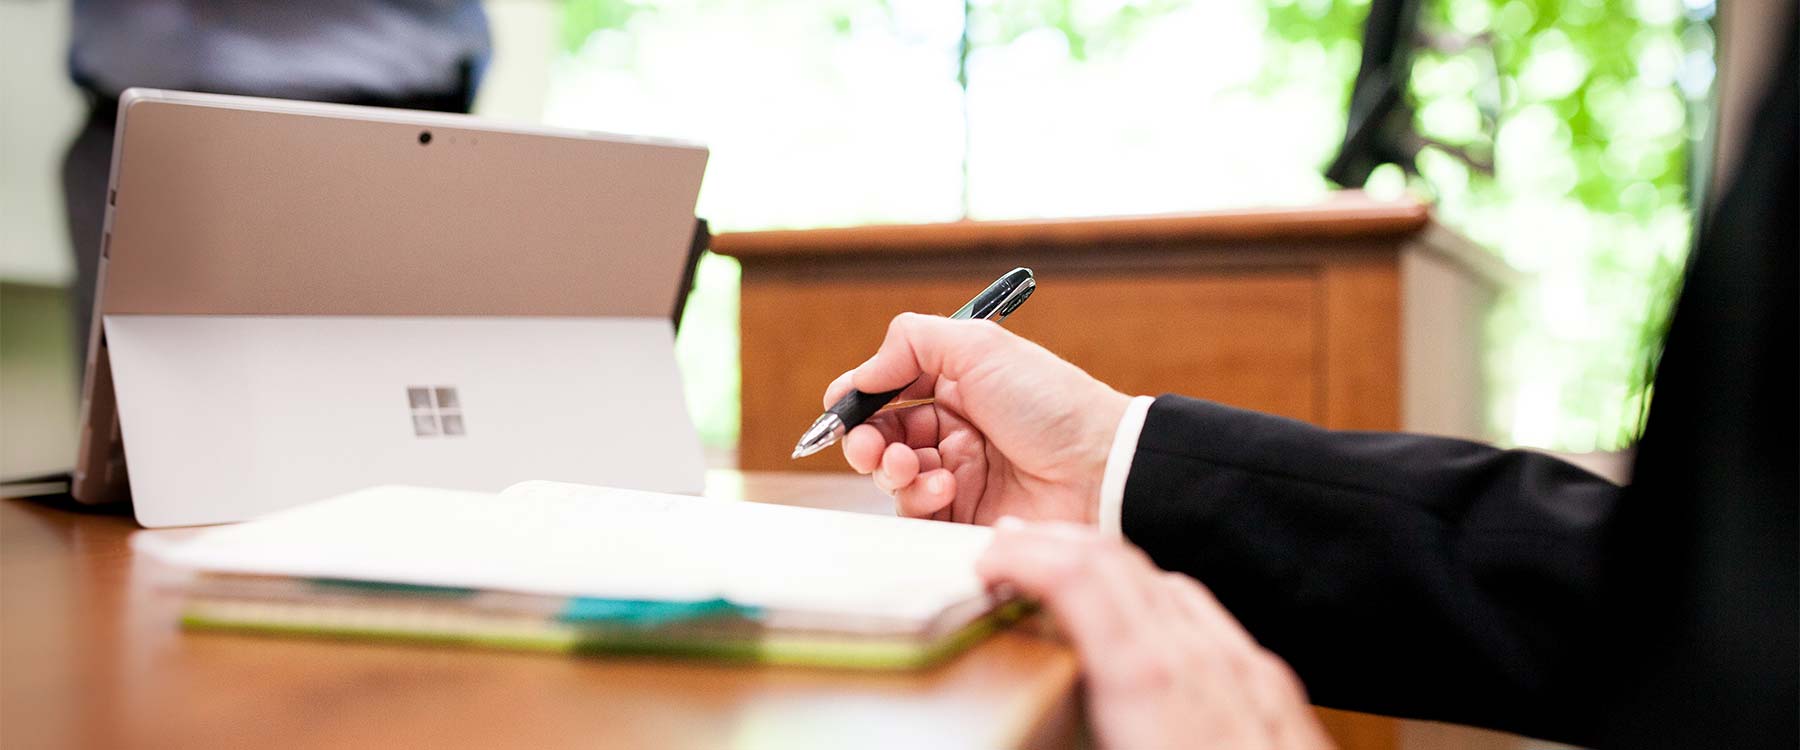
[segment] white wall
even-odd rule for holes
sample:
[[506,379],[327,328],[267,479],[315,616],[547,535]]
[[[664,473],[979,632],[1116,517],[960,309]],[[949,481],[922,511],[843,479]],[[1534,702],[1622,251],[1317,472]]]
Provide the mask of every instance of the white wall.
[[474,108],[477,115],[507,120],[535,122],[542,120],[549,85],[550,65],[557,52],[561,2],[557,0],[484,0],[490,23],[495,57],[487,72]]
[[[74,275],[68,250],[59,173],[62,155],[83,114],[84,102],[68,80],[65,64],[70,0],[6,0],[0,3],[0,280],[43,285],[65,285]],[[559,4],[553,0],[486,0],[493,31],[496,55],[477,103],[477,113],[504,119],[534,121],[541,117],[547,88],[550,62],[556,50]]]
[[74,275],[68,251],[59,173],[62,154],[83,114],[84,103],[68,79],[65,62],[70,0],[28,0],[0,2],[0,280],[46,285],[63,285]]

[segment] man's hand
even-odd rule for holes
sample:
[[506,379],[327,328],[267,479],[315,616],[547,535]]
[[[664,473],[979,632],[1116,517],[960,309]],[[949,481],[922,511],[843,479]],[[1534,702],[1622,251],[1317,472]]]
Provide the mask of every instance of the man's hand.
[[887,391],[920,379],[898,399],[936,398],[934,405],[879,414],[847,434],[841,444],[849,464],[895,496],[901,515],[988,525],[1003,515],[1094,524],[1100,484],[1111,442],[1129,399],[1044,349],[987,321],[963,321],[908,313],[894,319],[875,357],[833,382],[822,399],[827,408],[853,387],[866,392]]
[[1088,528],[1066,524],[1028,524],[1008,518],[997,524],[997,537],[979,564],[979,572],[991,585],[1008,584],[1044,605],[1076,648],[1085,676],[1090,720],[1103,747],[1146,748],[1316,749],[1332,746],[1306,701],[1303,688],[1286,664],[1259,646],[1202,585],[1184,575],[1160,571],[1140,550]]

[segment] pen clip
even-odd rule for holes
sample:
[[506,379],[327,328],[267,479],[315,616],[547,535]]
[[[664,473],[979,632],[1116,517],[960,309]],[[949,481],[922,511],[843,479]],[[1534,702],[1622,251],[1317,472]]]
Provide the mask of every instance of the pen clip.
[[949,317],[953,319],[983,319],[1001,323],[1020,306],[1035,290],[1036,282],[1029,269],[1017,268],[992,284]]
[[995,309],[995,311],[988,318],[997,323],[1003,322],[1010,315],[1034,292],[1036,285],[1035,279],[1028,277],[1017,287],[1010,292]]

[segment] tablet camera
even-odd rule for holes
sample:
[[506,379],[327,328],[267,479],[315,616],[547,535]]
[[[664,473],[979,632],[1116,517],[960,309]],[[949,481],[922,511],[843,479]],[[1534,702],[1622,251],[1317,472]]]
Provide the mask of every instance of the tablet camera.
[[433,138],[432,133],[428,130],[424,130],[419,133],[418,138],[418,142],[422,145],[427,145],[431,143]]

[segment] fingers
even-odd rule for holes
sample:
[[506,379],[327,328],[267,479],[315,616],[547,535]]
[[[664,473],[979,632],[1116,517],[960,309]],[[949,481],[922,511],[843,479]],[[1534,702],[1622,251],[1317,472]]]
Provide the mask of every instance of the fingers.
[[1250,703],[1275,747],[1324,747],[1322,734],[1306,712],[1307,701],[1304,689],[1290,668],[1278,658],[1259,646],[1205,586],[1183,575],[1166,573],[1163,588],[1173,610],[1179,612],[1185,626],[1192,629],[1189,652],[1192,663],[1217,671],[1220,680],[1235,686]]
[[871,424],[864,424],[851,429],[840,442],[847,462],[856,472],[869,475],[879,467],[882,455],[889,442],[876,426]]
[[827,410],[846,394],[855,387],[852,382],[853,369],[841,374],[830,383],[824,393],[822,400],[822,408]]
[[[829,410],[837,401],[854,388],[853,377],[855,371],[851,370],[841,374],[829,384],[822,397],[822,408]],[[895,397],[895,401],[901,401],[925,398],[933,395],[935,378],[928,376],[920,379]]]
[[[937,446],[940,433],[940,416],[935,408],[921,407],[898,412],[878,414],[866,422],[851,429],[840,442],[850,465],[860,473],[868,473],[876,467],[880,453],[889,444],[903,444],[914,449]],[[853,442],[851,437],[862,431],[863,436]]]
[[1311,713],[1305,690],[1289,666],[1268,652],[1256,649],[1237,682],[1261,719],[1263,727],[1272,741],[1270,746],[1282,748],[1331,748],[1330,741]]
[[1117,644],[1130,641],[1135,592],[1107,584],[1115,575],[1104,569],[1113,565],[1102,558],[1115,552],[1104,547],[1107,541],[1096,535],[1072,535],[1059,524],[1025,525],[1005,518],[996,528],[995,540],[978,563],[977,572],[990,584],[1008,583],[1047,607],[1068,635],[1085,663],[1101,658]]
[[1081,657],[1089,692],[1089,711],[1104,745],[1159,746],[1309,748],[1329,747],[1329,742],[1307,705],[1303,688],[1286,665],[1255,643],[1205,587],[1188,577],[1161,571],[1138,549],[1085,527],[1069,524],[1028,524],[1007,517],[997,524],[994,542],[978,564],[978,571],[989,583],[1008,583],[1042,603],[1055,617]]
[[892,443],[887,446],[881,455],[880,464],[872,477],[876,486],[891,495],[912,482],[919,472],[919,463],[917,455],[913,450],[900,443]]
[[904,313],[890,323],[886,337],[876,354],[851,373],[852,386],[866,392],[881,392],[905,386],[921,376],[943,376],[956,379],[1007,341],[1011,337],[991,321],[953,320],[943,317]]
[[1178,573],[1162,573],[1158,588],[1166,611],[1209,639],[1226,643],[1237,648],[1257,648],[1256,642],[1217,600],[1210,590],[1192,578]]
[[[936,445],[940,432],[940,415],[936,408],[920,407],[900,411],[877,414],[866,422],[851,429],[840,442],[848,464],[859,473],[868,474],[878,467],[882,451],[891,443],[899,443],[914,448],[924,448]],[[841,375],[840,383],[846,379]]]
[[871,476],[878,488],[895,497],[898,514],[909,517],[927,518],[932,517],[951,503],[956,491],[956,478],[942,467],[941,458],[936,448],[911,449],[899,443],[891,443],[879,455],[879,464]]
[[956,480],[950,471],[939,468],[922,472],[915,481],[899,490],[895,495],[898,513],[906,517],[923,518],[938,518],[938,513],[948,507],[954,499],[956,490]]

